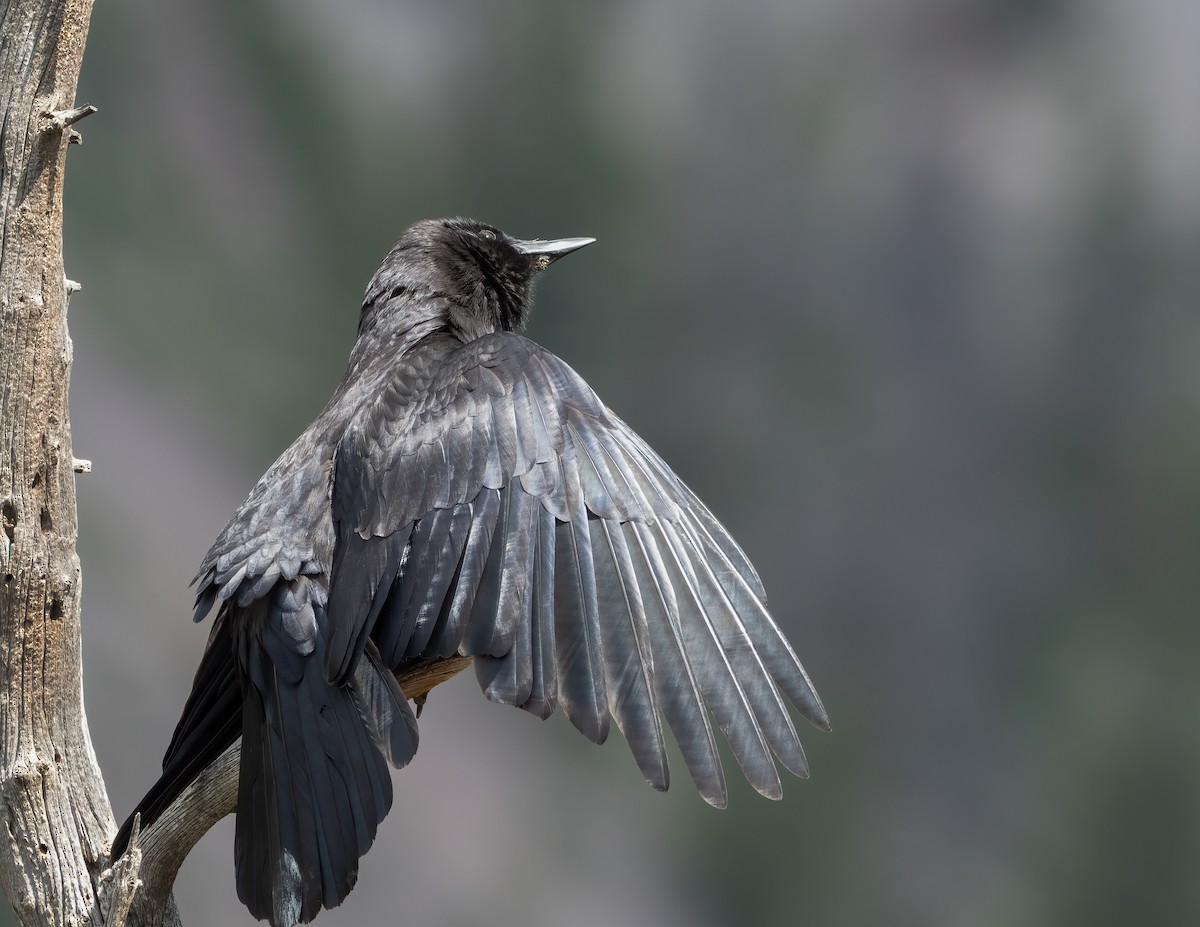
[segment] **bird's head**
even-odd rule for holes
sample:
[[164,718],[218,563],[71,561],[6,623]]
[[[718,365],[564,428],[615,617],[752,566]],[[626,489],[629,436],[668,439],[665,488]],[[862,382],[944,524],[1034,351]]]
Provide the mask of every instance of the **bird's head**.
[[559,258],[595,241],[591,238],[573,238],[547,241],[514,239],[493,226],[469,219],[454,218],[418,221],[399,238],[370,282],[363,303],[364,314],[395,311],[399,324],[424,322],[423,314],[433,312],[445,315],[444,325],[466,342],[489,332],[520,330],[530,310],[534,283],[542,271]]

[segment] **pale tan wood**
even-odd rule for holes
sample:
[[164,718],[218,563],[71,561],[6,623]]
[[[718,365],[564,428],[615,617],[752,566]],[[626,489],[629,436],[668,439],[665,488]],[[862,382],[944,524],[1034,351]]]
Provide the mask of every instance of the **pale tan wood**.
[[82,698],[80,631],[80,567],[75,548],[77,530],[74,473],[67,395],[72,349],[66,326],[68,287],[62,261],[62,191],[68,145],[79,137],[72,126],[88,111],[72,108],[92,4],[91,0],[6,0],[0,7],[0,85],[6,111],[0,138],[4,171],[0,179],[0,575],[0,811],[6,830],[0,845],[0,884],[24,926],[97,924],[96,880],[115,824],[88,733]]

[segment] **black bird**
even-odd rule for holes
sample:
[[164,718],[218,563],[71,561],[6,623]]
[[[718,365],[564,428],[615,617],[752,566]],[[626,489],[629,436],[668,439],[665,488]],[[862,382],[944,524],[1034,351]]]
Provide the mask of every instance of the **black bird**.
[[[393,797],[388,764],[402,768],[417,750],[417,721],[393,674],[425,660],[471,656],[485,696],[548,717],[560,704],[575,727],[596,744],[607,739],[610,716],[625,736],[642,773],[656,790],[668,788],[664,718],[702,797],[723,808],[727,795],[711,720],[721,729],[750,784],[768,798],[782,795],[773,755],[798,777],[809,771],[787,704],[820,729],[829,729],[826,712],[794,652],[766,610],[763,586],[747,557],[704,505],[648,446],[559,358],[520,335],[541,270],[594,240],[521,241],[480,222],[450,218],[416,223],[395,244],[367,288],[347,371],[321,414],[263,476],[209,550],[197,575],[196,621],[217,609],[209,641],[156,784],[138,806],[146,827],[240,735],[242,740],[235,846],[237,893],[253,915],[278,927],[307,921],[345,899]],[[126,847],[132,815],[113,845],[114,860]]]

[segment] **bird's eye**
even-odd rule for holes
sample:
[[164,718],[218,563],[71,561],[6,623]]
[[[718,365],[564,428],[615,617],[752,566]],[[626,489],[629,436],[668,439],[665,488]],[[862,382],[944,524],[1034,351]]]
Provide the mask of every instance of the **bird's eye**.
[[496,240],[496,233],[488,229],[481,229],[478,234],[481,238],[492,241]]

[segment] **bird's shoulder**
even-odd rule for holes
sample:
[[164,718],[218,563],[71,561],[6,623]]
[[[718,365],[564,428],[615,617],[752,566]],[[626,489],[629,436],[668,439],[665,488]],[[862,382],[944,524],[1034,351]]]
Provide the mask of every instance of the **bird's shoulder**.
[[446,332],[431,336],[397,359],[387,376],[377,385],[374,395],[363,401],[345,433],[352,436],[376,434],[400,422],[410,426],[413,419],[427,422],[456,408],[481,406],[510,395],[519,380],[549,374],[548,387],[586,407],[592,414],[603,415],[604,407],[578,375],[553,353],[525,336],[512,332],[492,332],[464,343]]
[[607,436],[624,427],[580,376],[555,354],[522,335],[496,331],[464,343],[446,335],[433,338],[412,351],[360,409],[342,436],[335,455],[332,501],[333,522],[347,522],[363,535],[385,535],[433,510],[447,508],[473,497],[482,488],[498,489],[519,476],[533,482],[542,471],[554,470],[571,436]]

